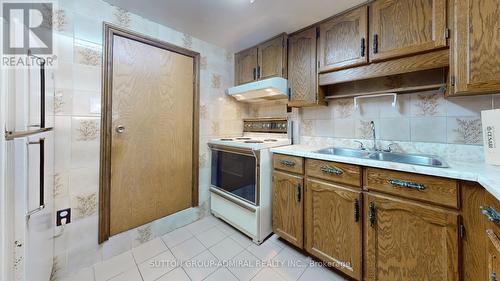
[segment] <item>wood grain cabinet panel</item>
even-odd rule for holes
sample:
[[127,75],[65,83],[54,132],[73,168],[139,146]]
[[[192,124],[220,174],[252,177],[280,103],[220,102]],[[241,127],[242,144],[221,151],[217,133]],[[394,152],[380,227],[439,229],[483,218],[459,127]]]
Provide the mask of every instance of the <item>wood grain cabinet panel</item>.
[[273,157],[273,168],[276,169],[293,173],[302,174],[304,173],[304,160],[303,158],[294,156],[278,154],[274,154]]
[[320,72],[324,72],[357,65],[368,63],[367,47],[368,27],[368,7],[364,6],[348,13],[334,18],[320,25],[319,50],[319,54]]
[[459,280],[458,265],[458,214],[444,210],[393,198],[369,194],[365,198],[364,212],[366,213],[365,223],[364,258],[364,280],[374,280],[394,281],[398,280],[413,281],[455,281]]
[[311,159],[306,159],[306,172],[307,176],[309,176],[331,181],[356,187],[361,187],[361,178],[362,170],[360,166],[342,163]]
[[370,61],[376,61],[419,53],[447,46],[447,42],[445,34],[447,13],[446,9],[446,0],[377,0],[371,4],[370,13],[370,30],[371,36]]
[[257,77],[258,49],[256,48],[251,48],[235,54],[235,84],[239,85],[255,81]]
[[288,41],[288,80],[290,91],[290,95],[289,106],[299,106],[316,105],[319,99],[317,67],[317,31],[315,26],[299,33],[289,36]]
[[258,79],[264,79],[274,77],[282,77],[286,78],[286,35],[284,34],[263,43],[258,46]]
[[293,175],[275,171],[273,172],[272,201],[272,225],[274,233],[275,233],[292,244],[300,248],[304,247],[303,246],[303,180],[302,176]]
[[305,210],[305,250],[323,261],[331,263],[337,269],[357,280],[361,280],[362,266],[362,230],[361,209],[362,201],[361,192],[348,189],[341,186],[314,179],[306,179]]
[[453,60],[452,64],[455,72],[455,92],[459,94],[476,93],[488,93],[500,91],[500,1],[496,0],[454,0],[454,20],[455,32],[452,45],[453,51]]
[[490,279],[496,281],[500,276],[500,240],[495,231],[491,229],[487,229],[486,234],[489,239],[488,248],[488,275]]

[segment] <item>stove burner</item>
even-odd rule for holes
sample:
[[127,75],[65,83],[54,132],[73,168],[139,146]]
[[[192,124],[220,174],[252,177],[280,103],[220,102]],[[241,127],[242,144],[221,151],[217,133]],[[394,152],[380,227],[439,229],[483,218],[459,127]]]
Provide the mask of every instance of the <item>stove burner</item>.
[[263,143],[263,141],[255,140],[247,140],[249,141],[245,141],[245,143]]
[[236,138],[236,140],[251,140],[251,138],[249,137],[240,137]]
[[233,139],[231,138],[221,138],[220,141],[233,141]]
[[275,142],[278,140],[276,139],[266,139],[263,141],[268,142]]

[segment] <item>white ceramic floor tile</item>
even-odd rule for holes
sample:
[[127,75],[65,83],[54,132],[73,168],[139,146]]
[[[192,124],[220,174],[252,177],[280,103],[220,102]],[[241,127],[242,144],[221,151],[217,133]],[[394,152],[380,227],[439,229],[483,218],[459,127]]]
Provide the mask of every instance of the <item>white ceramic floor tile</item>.
[[94,272],[93,268],[86,268],[81,270],[77,273],[68,277],[62,278],[63,279],[58,279],[56,280],[63,281],[94,281]]
[[221,223],[216,226],[223,232],[227,234],[225,235],[232,235],[236,233],[240,233],[237,229],[228,224],[224,222]]
[[230,238],[234,240],[244,248],[246,248],[253,244],[252,240],[247,236],[239,232],[237,232],[230,236]]
[[134,266],[134,267],[108,280],[111,281],[143,281],[143,280],[136,266]]
[[212,273],[217,270],[218,266],[218,261],[216,257],[207,250],[204,252],[185,263],[184,262],[183,268],[186,272],[191,280],[196,281],[200,281],[204,279]]
[[301,276],[298,281],[308,281],[312,280],[317,281],[348,281],[335,273],[331,270],[327,268],[316,266],[309,266]]
[[217,224],[213,219],[207,218],[203,218],[203,219],[196,221],[184,227],[193,234],[195,235],[203,232],[214,226],[218,225]]
[[228,269],[224,268],[219,268],[218,270],[210,275],[205,279],[203,280],[208,281],[238,281],[238,280]]
[[211,228],[210,229],[196,235],[197,239],[207,248],[212,246],[223,240],[227,235],[220,230],[216,227],[215,226]]
[[188,260],[207,249],[197,240],[197,239],[193,237],[172,248],[171,250],[174,256],[178,259],[182,261]]
[[162,237],[162,239],[169,248],[172,248],[187,240],[192,237],[193,237],[192,233],[187,230],[186,227],[183,227],[166,234]]
[[272,236],[267,239],[271,242],[272,242],[282,248],[287,247],[289,247],[286,243],[275,234],[272,235]]
[[166,251],[157,256],[149,259],[150,260],[145,261],[139,265],[139,269],[144,281],[151,281],[155,280],[173,270],[177,266],[176,262],[177,262],[175,258],[170,251]]
[[228,237],[227,238],[223,240],[209,249],[219,260],[224,261],[230,260],[232,258],[245,249],[239,245],[236,241]]
[[159,254],[168,250],[167,248],[160,238],[155,239],[147,242],[137,247],[132,249],[132,252],[134,257],[137,264],[139,264],[155,256],[159,255]]
[[[251,280],[254,281],[271,281],[269,280],[276,281],[286,281],[286,279],[282,278],[277,272],[270,268],[266,268],[262,270]],[[311,280],[318,281],[313,279],[308,279],[309,280]]]
[[182,268],[179,267],[164,275],[160,278],[155,281],[191,281],[191,280]]
[[277,245],[273,243],[270,241],[266,241],[260,245],[253,244],[248,247],[247,250],[260,259],[266,261],[271,259],[277,255],[282,249]]
[[136,266],[133,256],[131,251],[129,251],[124,253],[110,259],[94,265],[95,277],[96,281],[105,281],[126,271]]
[[303,273],[309,265],[309,258],[299,253],[292,250],[291,248],[287,247],[280,252],[273,260],[277,266],[273,269],[277,272],[283,277],[288,280],[293,281],[297,280]]
[[260,260],[249,252],[245,250],[239,254],[233,259],[234,263],[230,266],[228,268],[239,280],[243,281],[247,281],[252,279],[259,271],[263,269],[260,263]]

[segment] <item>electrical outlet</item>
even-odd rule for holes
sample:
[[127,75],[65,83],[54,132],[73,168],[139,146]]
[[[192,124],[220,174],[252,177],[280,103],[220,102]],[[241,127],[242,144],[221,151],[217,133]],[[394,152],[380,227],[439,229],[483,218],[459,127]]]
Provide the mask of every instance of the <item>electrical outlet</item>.
[[69,224],[71,221],[71,209],[69,208],[65,209],[59,210],[56,212],[56,226],[60,226],[64,224]]

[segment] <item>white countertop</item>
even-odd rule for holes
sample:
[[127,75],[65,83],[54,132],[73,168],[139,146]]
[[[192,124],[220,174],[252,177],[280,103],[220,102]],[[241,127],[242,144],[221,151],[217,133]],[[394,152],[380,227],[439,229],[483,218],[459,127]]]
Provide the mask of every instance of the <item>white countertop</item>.
[[337,162],[354,164],[364,166],[388,169],[415,173],[449,178],[477,182],[483,186],[483,187],[500,201],[500,166],[494,166],[483,163],[473,163],[453,162],[447,161],[450,167],[446,168],[439,168],[422,166],[375,160],[331,155],[312,152],[324,148],[305,145],[292,145],[273,148],[270,151],[276,153]]

